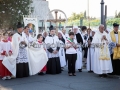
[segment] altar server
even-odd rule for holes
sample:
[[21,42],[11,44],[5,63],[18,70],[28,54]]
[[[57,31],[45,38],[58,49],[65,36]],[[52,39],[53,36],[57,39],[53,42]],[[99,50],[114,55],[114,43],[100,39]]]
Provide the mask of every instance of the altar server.
[[93,68],[94,66],[93,71],[94,73],[99,74],[100,77],[106,77],[107,75],[107,73],[111,73],[113,71],[112,66],[110,55],[109,48],[108,49],[108,44],[110,41],[110,40],[107,33],[104,31],[104,25],[100,25],[99,28],[99,30],[95,32],[95,34],[92,42],[93,44],[97,44],[97,46],[95,46],[95,51],[93,56],[94,60],[93,66],[94,64]]
[[4,58],[3,63],[12,74],[13,76],[19,78],[28,77],[29,75],[29,64],[28,57],[27,52],[28,54],[27,49],[27,45],[28,43],[26,38],[24,34],[23,36],[23,27],[21,23],[19,22],[17,26],[17,33],[14,34],[12,38],[12,45],[13,51],[13,55],[12,55],[9,57]]
[[3,34],[3,39],[0,44],[0,76],[1,76],[3,80],[10,79],[11,79],[11,75],[12,75],[8,69],[2,64],[2,62],[4,58],[5,57],[13,55],[12,54],[12,49],[10,41],[8,41],[8,33],[6,32],[4,33]]
[[48,57],[49,59],[47,63],[47,72],[45,73],[50,74],[57,74],[61,73],[61,68],[59,56],[59,50],[60,48],[58,44],[59,44],[59,40],[57,36],[55,35],[55,31],[56,29],[51,25],[49,29],[50,31],[50,32],[49,36],[46,37],[45,42],[47,45]]

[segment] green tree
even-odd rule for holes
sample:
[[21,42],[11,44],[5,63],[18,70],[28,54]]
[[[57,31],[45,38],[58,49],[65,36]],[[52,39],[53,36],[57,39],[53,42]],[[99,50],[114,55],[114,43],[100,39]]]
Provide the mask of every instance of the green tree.
[[28,15],[29,11],[29,5],[31,2],[31,0],[1,0],[0,3],[0,28],[7,28],[14,27],[15,26],[17,22],[21,21],[21,23],[23,19],[23,15]]

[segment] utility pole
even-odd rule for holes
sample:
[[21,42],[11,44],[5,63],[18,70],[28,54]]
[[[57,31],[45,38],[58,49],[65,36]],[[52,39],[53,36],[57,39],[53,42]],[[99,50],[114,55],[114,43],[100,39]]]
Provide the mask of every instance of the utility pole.
[[101,24],[104,24],[104,0],[101,0],[101,4],[100,2],[101,6]]

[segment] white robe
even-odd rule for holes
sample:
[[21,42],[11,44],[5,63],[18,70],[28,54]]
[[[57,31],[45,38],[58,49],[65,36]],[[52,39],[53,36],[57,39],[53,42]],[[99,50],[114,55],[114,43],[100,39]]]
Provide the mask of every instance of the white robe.
[[[61,46],[59,50],[59,55],[61,67],[64,67],[66,65],[66,61],[65,58],[66,60],[65,55],[64,47]],[[59,40],[60,44],[65,44],[60,40]]]
[[[57,46],[59,42],[59,40],[57,36],[47,36],[45,39],[46,46],[47,45],[52,45],[53,49],[52,47],[53,50],[57,50]],[[59,51],[57,54],[51,53],[48,51],[47,50],[48,58],[52,58],[59,57]]]
[[[79,48],[75,49],[77,50],[77,54],[76,67],[76,71],[78,69],[82,69],[82,48],[79,44]],[[79,33],[80,35],[79,29],[77,33]],[[76,37],[75,35],[75,39],[77,43]]]
[[[97,74],[101,74],[112,73],[113,69],[112,68],[112,63],[111,62],[110,53],[108,48],[108,53],[106,53],[110,55],[107,56],[109,56],[110,60],[99,60],[100,54],[100,48],[96,47],[95,46],[95,51],[93,56],[94,60],[93,66],[94,64],[93,68],[94,66],[93,71],[93,72]],[[104,34],[108,40],[109,42],[109,39],[107,33],[105,32],[101,33],[99,30],[97,31],[96,32],[93,39],[92,44],[100,44],[104,42],[101,42],[101,39]],[[104,47],[104,53],[106,51]]]
[[93,66],[94,61],[94,57],[93,59],[94,53],[94,47],[90,47],[89,49],[88,47],[87,60],[87,70],[90,71],[90,70],[93,71],[93,68],[94,64]]
[[[18,55],[19,51],[19,45],[21,41],[25,41],[28,45],[27,39],[26,39],[25,35],[21,34],[23,35],[21,36],[17,33],[13,35],[12,40],[12,45],[13,55],[9,56],[4,58],[2,63],[3,63],[4,66],[10,71],[13,76],[16,76],[16,59]],[[26,49],[27,51],[27,48]],[[30,70],[30,72],[31,72],[31,71]]]
[[77,54],[76,67],[76,71],[78,69],[82,69],[82,48],[78,48],[77,50]]

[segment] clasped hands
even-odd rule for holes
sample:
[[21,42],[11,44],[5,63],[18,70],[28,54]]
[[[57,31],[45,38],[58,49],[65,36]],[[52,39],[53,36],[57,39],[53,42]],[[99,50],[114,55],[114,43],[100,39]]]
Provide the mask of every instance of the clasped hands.
[[11,56],[12,54],[12,52],[9,52],[8,55],[5,51],[5,56],[9,56],[7,55]]
[[55,54],[57,54],[59,52],[56,50],[52,52]]

